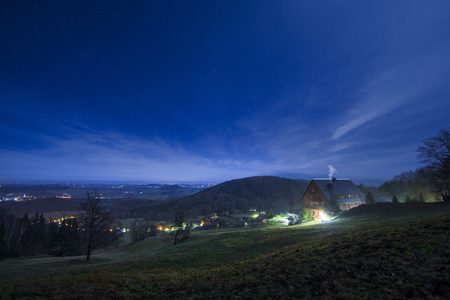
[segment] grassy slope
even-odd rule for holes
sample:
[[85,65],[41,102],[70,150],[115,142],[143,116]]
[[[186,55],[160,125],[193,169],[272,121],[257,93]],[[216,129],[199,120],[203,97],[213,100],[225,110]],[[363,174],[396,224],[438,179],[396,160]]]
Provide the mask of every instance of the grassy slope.
[[361,207],[330,223],[279,228],[265,228],[227,232],[210,232],[195,234],[186,242],[173,246],[169,237],[154,238],[107,253],[95,255],[91,263],[87,264],[80,258],[48,258],[11,260],[0,262],[0,294],[5,298],[103,298],[226,298],[236,297],[251,298],[368,298],[439,297],[450,298],[450,207],[446,205],[422,205],[378,205]]

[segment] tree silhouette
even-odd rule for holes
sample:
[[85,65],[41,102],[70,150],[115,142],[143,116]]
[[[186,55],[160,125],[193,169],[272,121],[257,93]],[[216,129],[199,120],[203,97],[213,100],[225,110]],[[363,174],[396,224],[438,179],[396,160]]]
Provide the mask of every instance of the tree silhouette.
[[180,206],[179,206],[175,214],[174,223],[175,226],[178,227],[182,227],[184,222],[185,222],[186,217],[185,216],[185,209],[183,205],[182,205]]
[[99,247],[108,245],[117,239],[116,231],[112,230],[113,220],[110,213],[107,209],[101,202],[100,196],[96,192],[92,195],[87,192],[84,201],[80,203],[81,208],[83,212],[80,218],[82,224],[81,228],[83,229],[85,236],[85,240],[87,244],[87,251],[86,260],[90,260],[92,250]]
[[366,196],[366,201],[365,199],[366,204],[374,204],[375,202],[374,198],[373,197],[371,192],[369,191]]
[[392,203],[398,203],[398,200],[395,194],[394,195],[392,201]]
[[68,219],[63,221],[59,230],[58,237],[58,247],[57,256],[64,256],[79,255],[81,244],[79,233],[79,229],[77,219]]
[[436,136],[426,140],[422,146],[418,147],[417,152],[419,153],[418,156],[422,163],[426,163],[428,166],[428,177],[436,192],[439,192],[444,202],[450,202],[450,130],[446,129],[442,129]]

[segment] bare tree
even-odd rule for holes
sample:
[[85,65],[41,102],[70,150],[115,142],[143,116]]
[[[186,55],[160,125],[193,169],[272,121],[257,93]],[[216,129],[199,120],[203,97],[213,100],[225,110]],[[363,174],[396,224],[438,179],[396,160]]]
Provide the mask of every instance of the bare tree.
[[428,176],[436,191],[439,192],[445,202],[450,202],[450,130],[446,129],[442,129],[436,136],[428,139],[424,143],[424,144],[417,149],[419,159],[428,165]]
[[101,203],[101,199],[96,192],[92,195],[87,192],[84,201],[80,203],[81,208],[83,212],[80,217],[81,227],[84,232],[85,240],[87,244],[87,253],[86,260],[89,260],[91,255],[92,250],[102,246],[106,246],[118,238],[116,233],[112,228],[113,224],[113,220],[110,213],[107,209],[106,206]]

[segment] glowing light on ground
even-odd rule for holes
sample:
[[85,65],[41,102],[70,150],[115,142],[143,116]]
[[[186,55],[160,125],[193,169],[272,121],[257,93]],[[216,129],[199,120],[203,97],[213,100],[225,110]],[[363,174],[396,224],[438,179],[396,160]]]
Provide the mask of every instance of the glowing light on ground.
[[331,219],[326,213],[321,211],[320,213],[319,211],[319,219],[320,219],[324,222],[330,221]]

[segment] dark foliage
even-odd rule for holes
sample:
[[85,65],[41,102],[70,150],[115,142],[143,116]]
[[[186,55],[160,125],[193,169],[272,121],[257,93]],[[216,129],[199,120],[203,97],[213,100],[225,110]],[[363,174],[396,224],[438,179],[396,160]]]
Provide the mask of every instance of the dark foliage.
[[68,219],[63,221],[60,226],[58,234],[58,248],[55,254],[58,256],[67,256],[80,255],[81,247],[81,241],[79,233],[79,229],[77,219]]
[[392,200],[392,203],[398,203],[399,202],[398,199],[394,193]]
[[18,231],[16,234],[17,238],[16,243],[16,248],[19,254],[24,256],[37,255],[43,252],[45,248],[45,243],[46,223],[45,219],[41,213],[40,217],[37,213],[31,220],[26,213],[23,218],[19,218],[18,223]]
[[432,191],[427,168],[421,168],[414,171],[403,172],[392,179],[383,183],[379,188],[380,195],[386,199],[392,199],[395,194],[399,202],[406,202],[407,198],[411,201],[419,201],[420,198],[424,202],[431,202],[435,200],[437,195]]
[[366,201],[365,199],[366,204],[371,204],[375,203],[375,201],[371,192],[369,191],[366,195]]
[[48,223],[42,214],[36,214],[31,220],[26,213],[23,217],[16,217],[3,212],[0,216],[0,258],[20,256],[36,256],[42,254],[50,254],[59,256],[74,255],[78,255],[80,248],[80,241],[78,229],[77,220],[73,219],[64,220],[60,223],[51,221]]
[[145,239],[149,237],[152,237],[157,235],[156,225],[152,222],[149,222],[142,219],[135,219],[132,224],[131,227],[131,231],[133,242],[136,242]]

